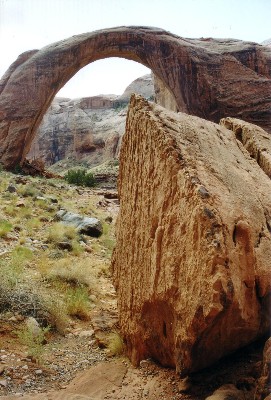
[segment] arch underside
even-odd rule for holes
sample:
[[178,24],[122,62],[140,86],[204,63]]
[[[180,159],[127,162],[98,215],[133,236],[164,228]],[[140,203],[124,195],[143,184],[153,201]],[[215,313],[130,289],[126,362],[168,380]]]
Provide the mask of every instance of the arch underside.
[[[261,126],[265,129],[271,131],[270,104],[270,96],[271,90],[269,69],[271,57],[268,49],[257,44],[226,40],[224,44],[217,40],[208,40],[184,39],[158,28],[138,27],[119,27],[82,34],[54,43],[39,50],[30,51],[21,55],[11,66],[0,82],[0,161],[9,169],[22,162],[30,147],[43,116],[57,93],[81,68],[97,60],[110,57],[120,57],[138,62],[151,69],[176,101],[178,110],[217,122],[221,118],[229,115],[247,120]],[[254,59],[244,57],[244,51],[254,54]]]

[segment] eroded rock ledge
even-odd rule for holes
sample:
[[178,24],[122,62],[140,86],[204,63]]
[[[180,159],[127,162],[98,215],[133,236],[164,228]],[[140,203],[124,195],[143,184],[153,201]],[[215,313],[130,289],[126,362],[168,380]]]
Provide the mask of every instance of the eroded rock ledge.
[[271,135],[264,131],[264,130],[257,126],[238,119],[228,117],[224,118],[220,121],[220,124],[231,130],[235,133],[236,137],[242,144],[245,148],[256,161],[266,174],[271,178]]
[[151,357],[165,366],[175,367],[182,375],[198,370],[211,364],[223,356],[267,333],[269,324],[271,245],[271,181],[235,136],[234,132],[214,123],[184,114],[171,112],[133,95],[131,100],[121,154],[119,186],[120,212],[117,227],[117,242],[112,261],[113,279],[118,292],[120,324],[131,360],[135,364],[145,358]]

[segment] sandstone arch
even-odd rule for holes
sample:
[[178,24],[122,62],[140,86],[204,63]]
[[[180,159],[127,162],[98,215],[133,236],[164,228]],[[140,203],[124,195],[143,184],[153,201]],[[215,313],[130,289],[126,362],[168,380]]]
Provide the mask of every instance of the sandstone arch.
[[175,98],[179,110],[215,121],[228,115],[242,118],[260,125],[266,129],[271,131],[270,112],[270,99],[271,85],[270,80],[271,58],[271,49],[259,45],[233,40],[222,41],[210,39],[206,40],[184,39],[158,28],[138,27],[119,27],[79,35],[54,43],[39,50],[34,50],[23,54],[13,63],[0,82],[0,161],[9,169],[22,162],[29,149],[39,123],[55,95],[76,72],[86,65],[99,59],[110,57],[121,57],[139,62],[150,68]]

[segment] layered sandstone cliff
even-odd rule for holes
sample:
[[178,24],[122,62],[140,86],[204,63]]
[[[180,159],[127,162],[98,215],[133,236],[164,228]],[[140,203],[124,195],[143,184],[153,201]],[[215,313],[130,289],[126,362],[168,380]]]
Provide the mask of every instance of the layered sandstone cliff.
[[35,138],[27,155],[27,159],[31,160],[36,159],[42,160],[47,167],[61,160],[65,160],[64,164],[67,168],[69,165],[78,163],[87,166],[95,166],[118,157],[122,136],[125,130],[125,123],[128,103],[132,93],[137,93],[149,99],[154,97],[154,91],[153,82],[150,74],[141,77],[132,82],[125,90],[123,94],[119,96],[115,95],[104,95],[75,99],[55,98],[45,115],[39,127]]
[[[117,225],[117,242],[112,261],[113,278],[118,294],[120,323],[129,355],[135,364],[145,358],[151,357],[166,366],[174,367],[182,374],[201,369],[268,332],[270,320],[271,246],[271,183],[270,179],[232,130],[205,120],[180,113],[173,113],[133,95],[130,105],[120,158],[119,194],[120,198],[120,212]],[[269,143],[271,138],[261,130],[257,132],[257,137]]]

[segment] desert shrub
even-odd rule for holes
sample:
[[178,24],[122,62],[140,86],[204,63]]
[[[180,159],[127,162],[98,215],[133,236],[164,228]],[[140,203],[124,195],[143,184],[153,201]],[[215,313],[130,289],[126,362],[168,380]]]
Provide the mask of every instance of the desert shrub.
[[36,197],[42,194],[40,192],[33,184],[27,184],[27,185],[19,187],[18,190],[19,194],[23,196],[24,197]]
[[80,186],[84,186],[91,187],[95,186],[95,179],[92,173],[87,173],[86,169],[70,169],[64,176],[64,178],[68,183],[73,184]]
[[9,221],[5,220],[0,220],[0,237],[5,237],[12,229],[12,225]]
[[25,224],[26,228],[27,228],[28,232],[32,232],[33,230],[34,228],[34,230],[40,228],[42,225],[42,223],[39,218],[35,217],[32,218],[27,220]]
[[60,222],[55,222],[57,223],[52,224],[48,231],[48,241],[52,243],[57,243],[68,240],[74,240],[78,238],[78,234],[75,227],[73,226],[66,225]]
[[85,320],[89,319],[89,309],[90,305],[89,301],[88,290],[87,288],[83,286],[78,286],[80,287],[70,288],[68,289],[66,295],[66,299],[67,311],[70,316],[76,317],[80,319]]
[[0,259],[0,279],[4,285],[8,288],[12,288],[16,286],[22,275],[24,267],[28,261],[29,261],[33,258],[33,254],[31,250],[25,247],[21,246],[17,246],[9,255],[8,259],[4,258]]
[[18,223],[19,223],[21,219],[25,219],[27,220],[32,218],[32,213],[33,215],[32,208],[31,210],[30,206],[24,206],[26,207],[22,207],[18,208],[18,210],[16,215]]
[[5,213],[9,216],[11,217],[15,217],[17,214],[18,209],[15,205],[11,204],[10,204],[4,207],[4,209]]
[[[68,257],[59,260],[56,262],[51,262],[49,268],[44,265],[38,266],[42,268],[41,272],[44,278],[52,282],[61,281],[68,284],[72,286],[86,286],[90,287],[93,283],[94,278],[91,274],[90,266],[88,269],[85,259],[81,260],[75,261],[75,258]],[[94,276],[94,270],[93,273]]]
[[13,173],[16,174],[23,174],[23,170],[20,164],[16,164],[13,170]]
[[104,222],[102,225],[103,227],[103,233],[100,240],[102,244],[106,250],[106,256],[109,257],[112,255],[113,250],[115,246],[115,238],[112,232],[111,231],[111,226],[108,224]]
[[31,326],[27,326],[26,323],[20,330],[16,332],[19,339],[22,345],[26,346],[27,348],[28,355],[34,359],[39,363],[41,363],[43,354],[44,352],[44,344],[46,341],[46,335],[51,327],[45,327],[37,329],[39,330],[34,330]]
[[107,348],[109,349],[110,353],[110,355],[115,356],[121,355],[123,353],[124,349],[124,345],[123,340],[119,333],[117,332],[113,332],[109,334],[107,341]]
[[14,263],[16,263],[21,265],[28,261],[32,260],[33,258],[33,254],[32,250],[26,247],[22,246],[16,246],[12,252],[11,255],[13,264]]
[[72,249],[71,251],[73,255],[78,256],[83,253],[84,249],[78,241],[74,239],[74,240],[71,241],[71,245]]
[[67,307],[65,303],[57,296],[53,296],[48,294],[47,295],[43,297],[43,302],[44,306],[48,313],[48,315],[47,320],[51,327],[61,334],[65,334],[67,328],[69,324],[69,319],[67,313]]

